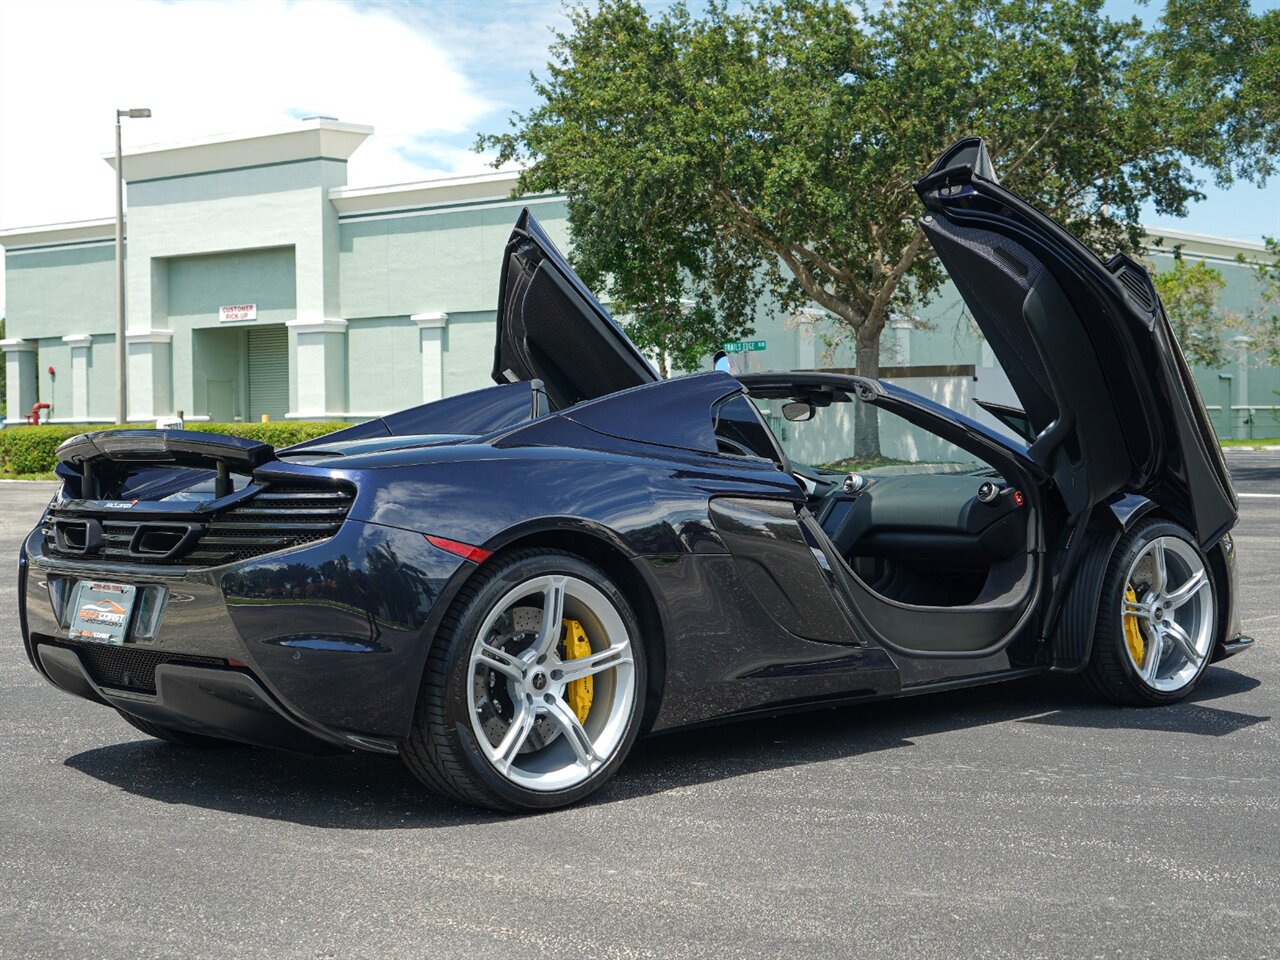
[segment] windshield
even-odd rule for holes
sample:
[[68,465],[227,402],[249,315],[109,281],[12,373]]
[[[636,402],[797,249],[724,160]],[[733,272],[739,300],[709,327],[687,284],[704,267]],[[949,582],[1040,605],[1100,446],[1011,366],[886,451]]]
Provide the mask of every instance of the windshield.
[[973,473],[990,471],[990,467],[971,453],[891,413],[872,406],[867,407],[879,432],[879,454],[867,455],[858,452],[855,412],[860,402],[852,398],[835,400],[827,406],[814,406],[812,419],[805,421],[788,420],[783,414],[783,407],[789,404],[787,399],[753,399],[794,468],[806,468],[817,473],[859,473],[873,475],[889,475],[905,473]]

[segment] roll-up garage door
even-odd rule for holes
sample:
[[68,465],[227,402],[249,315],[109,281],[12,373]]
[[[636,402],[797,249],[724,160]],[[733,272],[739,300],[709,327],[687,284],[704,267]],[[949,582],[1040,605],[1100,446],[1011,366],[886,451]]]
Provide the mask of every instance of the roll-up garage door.
[[283,419],[288,411],[289,396],[288,346],[287,331],[283,325],[258,326],[247,329],[249,420],[258,421],[262,414],[268,414],[272,420]]

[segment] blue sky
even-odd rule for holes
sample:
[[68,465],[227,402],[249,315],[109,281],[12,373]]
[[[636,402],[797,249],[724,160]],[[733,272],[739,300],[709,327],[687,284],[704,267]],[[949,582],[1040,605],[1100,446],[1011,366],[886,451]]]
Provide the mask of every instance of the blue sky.
[[[504,130],[509,114],[533,103],[528,74],[543,69],[554,30],[566,26],[560,0],[59,0],[0,0],[0,201],[0,228],[107,216],[113,211],[112,175],[101,155],[110,149],[115,107],[148,106],[154,118],[126,123],[125,146],[275,127],[314,112],[374,126],[377,132],[352,158],[348,176],[352,185],[374,185],[486,170],[486,158],[471,151],[477,132]],[[1224,191],[1206,183],[1206,196],[1183,221],[1151,213],[1146,223],[1252,240],[1280,232],[1280,179],[1261,190],[1245,183]],[[1113,0],[1106,5],[1112,15],[1156,16],[1162,5]],[[1256,9],[1276,7],[1280,0],[1255,0]],[[110,47],[118,54],[107,70],[103,52]]]

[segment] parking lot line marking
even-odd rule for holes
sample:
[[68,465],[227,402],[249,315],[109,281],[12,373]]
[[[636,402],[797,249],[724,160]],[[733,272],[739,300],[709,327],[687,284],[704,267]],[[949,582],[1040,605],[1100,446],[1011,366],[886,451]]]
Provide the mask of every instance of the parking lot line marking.
[[1239,498],[1255,498],[1280,499],[1280,493],[1246,493],[1237,493]]

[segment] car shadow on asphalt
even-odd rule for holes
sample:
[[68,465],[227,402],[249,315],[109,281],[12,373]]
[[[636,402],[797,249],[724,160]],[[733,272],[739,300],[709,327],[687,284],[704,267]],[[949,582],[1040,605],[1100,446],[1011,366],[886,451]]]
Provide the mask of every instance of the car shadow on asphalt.
[[[1252,690],[1260,682],[1222,666],[1211,667],[1193,696],[1185,702],[1153,711],[1107,706],[1090,700],[1069,678],[1035,678],[912,698],[819,710],[653,737],[639,742],[617,776],[586,803],[602,805],[764,771],[852,757],[911,746],[918,738],[1012,721],[1078,728],[1147,730],[1219,737],[1270,719],[1211,706],[1212,701]],[[430,796],[396,758],[365,754],[311,756],[236,746],[211,750],[182,748],[150,740],[131,740],[78,753],[64,761],[66,766],[145,799],[331,829],[417,829],[483,823],[507,819]]]

